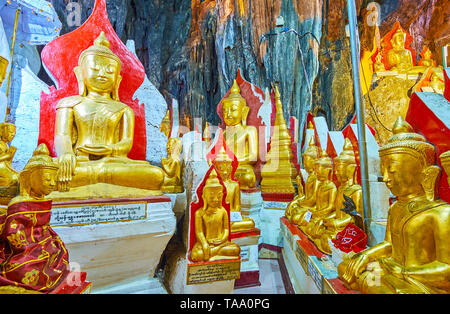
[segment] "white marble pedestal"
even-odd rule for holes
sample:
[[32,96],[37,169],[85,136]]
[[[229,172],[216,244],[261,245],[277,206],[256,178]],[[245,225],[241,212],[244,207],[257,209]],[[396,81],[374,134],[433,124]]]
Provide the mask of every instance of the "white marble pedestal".
[[243,216],[251,218],[254,220],[256,228],[260,228],[261,223],[260,218],[260,214],[263,202],[260,189],[256,189],[253,191],[241,191],[241,212]]
[[263,206],[260,213],[260,218],[261,240],[262,244],[270,246],[279,247],[283,247],[280,225],[280,218],[284,217],[286,209],[289,203],[285,202],[263,201]]
[[[69,253],[70,266],[87,273],[87,279],[92,282],[92,293],[99,291],[120,291],[124,293],[131,293],[152,290],[153,278],[162,254],[176,227],[176,221],[172,208],[170,198],[166,196],[119,199],[82,200],[53,203],[51,226],[64,242]],[[142,280],[148,281],[147,288],[139,289]]]
[[240,255],[241,259],[240,278],[235,280],[235,287],[238,288],[255,286],[259,286],[261,284],[259,279],[260,273],[259,265],[258,261],[259,257],[259,253],[258,248],[260,236],[260,230],[256,228],[252,230],[231,233],[232,242],[240,246],[241,250]]

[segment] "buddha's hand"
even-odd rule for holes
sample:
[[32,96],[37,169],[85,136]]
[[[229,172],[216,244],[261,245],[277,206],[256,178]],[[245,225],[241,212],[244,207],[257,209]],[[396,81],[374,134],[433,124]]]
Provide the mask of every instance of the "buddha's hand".
[[58,182],[58,191],[63,192],[67,192],[70,187],[70,183],[74,174],[76,165],[76,158],[74,154],[64,154],[57,159],[59,169],[57,174]]
[[211,251],[210,253],[210,248],[208,244],[203,244],[202,246],[204,258],[205,261],[207,261],[210,259]]
[[111,155],[113,151],[112,147],[108,145],[96,144],[87,144],[77,148],[78,151],[85,153],[95,155],[103,156],[107,156]]
[[393,275],[399,278],[403,278],[403,274],[405,271],[404,267],[396,262],[391,258],[381,258],[383,259],[379,259],[379,263],[382,265],[382,269],[383,269],[388,273]]
[[209,244],[216,246],[217,246],[223,243],[225,241],[221,239],[210,239],[212,240],[208,240]]
[[356,280],[366,268],[369,262],[369,257],[368,255],[361,252],[352,257],[347,266],[343,274],[342,279],[349,284],[350,284],[356,281]]

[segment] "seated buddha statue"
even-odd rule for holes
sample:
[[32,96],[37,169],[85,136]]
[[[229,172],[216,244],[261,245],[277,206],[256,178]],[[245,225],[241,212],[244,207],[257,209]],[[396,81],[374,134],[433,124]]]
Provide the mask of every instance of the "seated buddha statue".
[[321,226],[317,228],[312,236],[317,247],[323,252],[327,254],[331,254],[328,239],[333,239],[340,232],[350,223],[354,223],[353,217],[341,209],[344,208],[345,199],[344,195],[350,198],[355,206],[358,213],[363,217],[362,188],[357,182],[357,164],[351,141],[347,137],[346,139],[342,153],[334,159],[334,165],[336,177],[340,184],[337,190],[335,205],[335,211],[328,216],[323,218],[317,225]]
[[41,144],[35,151],[26,166],[19,174],[20,188],[20,195],[11,200],[6,211],[0,214],[0,223],[2,227],[0,235],[0,272],[0,286],[14,286],[33,291],[50,292],[63,282],[69,272],[69,259],[68,252],[63,242],[50,226],[52,202],[45,197],[56,188],[56,183],[58,166],[50,156],[46,144]]
[[182,174],[182,161],[180,160],[180,156],[182,147],[182,143],[181,139],[177,138],[170,138],[167,143],[167,152],[168,156],[167,158],[163,157],[161,161],[164,174],[164,181],[161,190],[166,193],[182,193],[184,190]]
[[384,63],[382,61],[382,53],[381,51],[376,55],[375,59],[374,68],[374,72],[385,72],[386,70]]
[[223,118],[226,125],[224,136],[226,144],[233,152],[238,159],[239,165],[235,175],[236,179],[240,182],[241,189],[249,189],[255,187],[256,182],[256,178],[253,166],[258,162],[258,151],[259,147],[258,140],[258,132],[255,126],[246,126],[247,117],[250,110],[246,103],[246,100],[241,96],[239,87],[235,79],[229,96],[222,100],[223,108]]
[[[230,206],[230,212],[241,212],[241,199],[240,188],[239,183],[232,178],[233,167],[231,158],[228,155],[223,146],[216,157],[213,162],[215,168],[222,179],[224,184],[226,188],[226,201]],[[253,219],[246,217],[242,216],[242,220],[238,221],[231,221],[231,232],[250,230],[255,228],[255,224]]]
[[18,174],[16,170],[12,167],[11,163],[16,151],[16,147],[7,145],[13,140],[15,135],[16,129],[15,125],[10,123],[1,123],[0,126],[0,204],[7,205],[11,199],[17,195],[18,191]]
[[0,88],[6,76],[8,64],[9,64],[9,61],[5,58],[1,56],[0,57]]
[[303,154],[303,164],[304,168],[308,174],[308,176],[305,182],[304,193],[300,193],[289,203],[285,213],[286,218],[292,223],[298,224],[303,216],[304,213],[315,206],[316,202],[316,194],[318,183],[315,168],[315,163],[319,156],[319,149],[315,144],[314,137],[311,137],[308,147]]
[[222,205],[224,194],[224,189],[218,178],[215,170],[212,170],[206,182],[202,192],[203,207],[198,209],[195,213],[195,218],[194,229],[196,242],[194,244],[190,255],[192,262],[201,262],[228,259],[235,259],[239,257],[240,253],[240,247],[228,240],[230,231],[229,228],[229,219],[227,211]]
[[450,293],[450,252],[448,248],[448,240],[450,236],[450,205],[434,198],[434,184],[439,174],[439,169],[435,164],[435,148],[421,135],[413,132],[412,127],[400,117],[396,122],[393,129],[393,135],[386,144],[379,149],[383,179],[389,189],[397,199],[389,209],[385,240],[377,245],[356,254],[351,258],[343,261],[338,267],[338,275],[348,287],[366,293],[426,293]]
[[390,68],[390,71],[396,71],[400,73],[417,74],[422,73],[426,70],[426,66],[414,66],[413,58],[411,51],[405,48],[406,37],[406,33],[399,27],[392,37],[391,41],[392,47],[387,54],[387,62]]
[[58,191],[65,192],[80,187],[91,186],[98,183],[107,184],[111,187],[118,186],[122,188],[118,191],[124,191],[128,188],[135,188],[147,191],[154,191],[153,194],[161,194],[160,189],[164,179],[164,172],[159,168],[151,165],[145,161],[132,160],[127,157],[133,144],[135,118],[133,110],[119,100],[118,90],[121,79],[121,60],[109,48],[110,44],[102,31],[100,35],[95,41],[93,45],[81,53],[78,62],[78,66],[74,69],[79,85],[79,95],[63,98],[56,106],[56,120],[54,144],[59,167],[58,180]]
[[[297,223],[300,229],[313,240],[317,235],[317,230],[319,230],[323,222],[323,220],[333,214],[335,210],[335,205],[337,190],[336,186],[332,180],[333,170],[333,160],[322,150],[320,157],[315,163],[316,173],[318,184],[316,192],[316,202],[315,207],[310,208]],[[306,213],[311,213],[309,219],[307,218],[309,214]]]
[[442,153],[439,157],[441,161],[442,167],[443,167],[446,174],[447,174],[447,178],[449,186],[450,186],[450,149],[449,151]]
[[429,86],[432,88],[435,93],[444,94],[445,89],[445,85],[444,80],[442,69],[440,69],[433,72],[431,76]]

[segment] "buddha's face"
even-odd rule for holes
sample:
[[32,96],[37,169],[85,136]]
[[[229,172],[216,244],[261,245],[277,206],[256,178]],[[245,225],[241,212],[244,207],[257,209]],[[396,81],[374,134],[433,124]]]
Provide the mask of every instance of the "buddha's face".
[[430,59],[431,57],[431,52],[429,49],[425,51],[424,56],[425,59]]
[[6,142],[11,142],[14,138],[16,133],[16,129],[15,125],[11,124],[5,124],[3,128],[2,139]]
[[203,191],[204,200],[208,203],[208,207],[217,208],[221,207],[222,205],[223,191],[223,187],[221,186],[216,186],[212,187],[205,187]]
[[393,47],[398,48],[404,48],[405,42],[405,36],[402,32],[402,34],[398,33],[400,34],[395,34],[393,38],[392,39],[392,43]]
[[345,163],[335,160],[334,163],[335,169],[334,167],[335,174],[339,182],[345,182],[347,179],[346,167]]
[[405,153],[398,153],[381,156],[381,171],[383,175],[383,181],[393,194],[398,197],[404,197],[421,190],[422,173],[423,167],[418,159]]
[[40,197],[44,197],[52,192],[56,189],[56,183],[57,173],[56,169],[53,169],[41,167],[36,169],[31,173],[30,178],[31,189],[34,195],[36,195]]
[[323,181],[329,180],[331,172],[332,172],[332,167],[328,166],[330,165],[325,165],[320,163],[316,163],[316,173],[318,180]]
[[83,78],[88,91],[101,92],[112,92],[116,86],[117,79],[120,73],[120,67],[119,63],[115,60],[104,56],[91,54],[86,56],[83,60],[81,67]]
[[303,160],[305,170],[309,173],[313,172],[314,170],[316,158],[315,158],[312,156],[308,155],[304,155]]
[[223,180],[227,180],[230,179],[232,170],[233,170],[232,163],[227,161],[216,162],[216,168],[223,179]]
[[224,121],[227,126],[234,126],[242,123],[245,112],[244,111],[248,108],[243,102],[239,101],[225,101],[227,100],[223,101],[223,117]]
[[177,156],[180,154],[181,150],[181,142],[176,139],[172,138],[173,139],[169,139],[167,146],[167,154],[170,156]]

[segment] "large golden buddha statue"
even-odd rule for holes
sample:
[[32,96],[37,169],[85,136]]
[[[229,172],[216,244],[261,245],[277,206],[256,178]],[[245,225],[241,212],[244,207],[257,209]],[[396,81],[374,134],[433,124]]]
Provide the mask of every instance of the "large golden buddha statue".
[[[226,152],[223,146],[214,160],[213,163],[220,176],[221,177],[226,188],[226,201],[230,206],[230,212],[237,212],[241,213],[241,200],[240,187],[238,182],[232,179],[233,166],[233,162]],[[231,232],[250,230],[255,228],[255,224],[252,218],[242,216],[242,220],[238,221],[231,221]]]
[[427,143],[424,137],[412,131],[412,127],[401,118],[396,121],[393,130],[393,135],[386,144],[379,149],[383,179],[387,186],[398,200],[391,205],[389,211],[385,240],[378,244],[355,255],[338,266],[338,274],[347,286],[365,293],[450,293],[450,253],[448,242],[450,235],[450,206],[444,202],[434,200],[434,185],[439,172],[435,165],[435,149],[431,144]]
[[230,95],[222,101],[223,105],[223,118],[226,125],[226,129],[224,133],[226,144],[233,152],[239,161],[239,165],[235,175],[236,179],[240,182],[241,189],[247,189],[255,187],[256,182],[256,178],[253,166],[258,162],[258,151],[259,147],[258,140],[258,132],[255,126],[246,126],[247,117],[250,110],[246,103],[246,100],[241,96],[239,87],[235,79],[230,94]]
[[318,222],[316,227],[311,235],[317,247],[323,252],[327,254],[331,254],[328,240],[335,238],[338,233],[345,229],[348,224],[354,222],[354,218],[343,210],[346,196],[352,201],[357,213],[361,215],[363,221],[362,187],[357,182],[357,164],[352,144],[350,139],[346,138],[342,153],[334,159],[334,165],[336,177],[340,184],[336,194],[335,209],[332,213]]
[[304,168],[308,174],[305,184],[304,193],[299,193],[289,204],[286,210],[285,215],[288,220],[292,223],[297,224],[300,220],[304,213],[306,211],[315,206],[316,202],[316,193],[319,181],[318,183],[315,168],[315,163],[319,157],[319,149],[315,144],[314,137],[311,137],[308,148],[305,151],[303,155],[303,164]]
[[215,170],[212,170],[206,182],[202,192],[203,208],[199,208],[195,213],[195,218],[194,229],[196,241],[190,254],[191,260],[195,262],[199,262],[238,258],[240,254],[240,247],[228,240],[230,231],[229,228],[229,219],[227,211],[222,205],[224,194],[223,187],[218,178]]
[[[107,188],[99,188],[99,195],[90,195],[97,197],[103,197],[102,193],[107,190],[111,192],[109,196],[119,197],[121,192],[126,193],[124,187],[141,189],[146,191],[146,195],[161,194],[160,189],[164,179],[164,172],[159,168],[151,165],[145,161],[130,160],[127,156],[133,145],[134,127],[134,113],[131,108],[119,100],[118,90],[121,79],[121,60],[109,49],[110,43],[102,32],[91,47],[82,52],[79,58],[78,65],[74,70],[78,80],[79,88],[79,95],[65,98],[58,102],[56,113],[56,122],[54,143],[59,167],[58,180],[58,190],[65,193],[70,188],[75,197],[82,197],[84,193],[93,193],[93,184],[108,184]],[[90,186],[82,193],[73,188]],[[143,196],[133,190],[132,195]],[[122,187],[116,191],[115,186]]]

